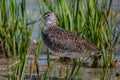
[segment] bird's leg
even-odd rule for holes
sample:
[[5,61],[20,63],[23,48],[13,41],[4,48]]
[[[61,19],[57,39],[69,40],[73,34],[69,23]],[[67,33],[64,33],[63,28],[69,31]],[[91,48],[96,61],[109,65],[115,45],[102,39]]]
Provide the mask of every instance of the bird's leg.
[[101,59],[101,56],[92,55],[94,56],[90,57],[94,59],[93,60],[92,67],[98,67],[99,60]]
[[83,62],[85,62],[92,56],[88,56],[86,60],[85,58],[85,61]]
[[60,60],[62,62],[66,62],[73,61],[73,59],[68,57],[60,57],[59,61]]

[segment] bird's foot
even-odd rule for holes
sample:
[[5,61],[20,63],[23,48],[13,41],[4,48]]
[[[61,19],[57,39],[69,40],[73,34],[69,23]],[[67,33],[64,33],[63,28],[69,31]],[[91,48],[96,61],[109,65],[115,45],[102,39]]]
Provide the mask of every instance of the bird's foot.
[[62,57],[58,60],[61,62],[70,63],[68,62],[73,62],[73,59],[71,58],[66,57]]
[[101,56],[94,56],[96,55],[92,56],[93,60],[92,67],[96,67],[100,66],[99,61],[100,63]]

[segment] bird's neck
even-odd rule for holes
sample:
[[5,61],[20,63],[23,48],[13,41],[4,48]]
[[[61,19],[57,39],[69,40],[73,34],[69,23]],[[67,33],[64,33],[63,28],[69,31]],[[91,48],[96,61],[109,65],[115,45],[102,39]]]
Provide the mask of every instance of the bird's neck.
[[45,33],[51,28],[56,27],[56,23],[54,23],[50,21],[46,22],[45,21],[45,25],[43,29],[43,33]]
[[49,20],[45,22],[45,26],[56,25],[56,21],[51,21]]

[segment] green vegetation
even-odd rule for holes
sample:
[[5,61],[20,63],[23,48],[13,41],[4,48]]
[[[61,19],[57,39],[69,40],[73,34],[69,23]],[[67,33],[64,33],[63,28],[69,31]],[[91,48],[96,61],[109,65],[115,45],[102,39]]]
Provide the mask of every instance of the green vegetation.
[[[15,79],[13,80],[19,79],[23,79],[24,77],[24,73],[26,62],[29,52],[29,46],[31,34],[31,30],[29,29],[25,26],[25,22],[26,18],[25,19],[26,13],[26,5],[25,0],[23,0],[20,2],[22,3],[18,5],[16,0],[1,0],[0,6],[1,14],[0,31],[0,39],[2,42],[6,57],[17,57],[18,55],[18,59],[14,60],[14,63],[10,64],[8,68],[9,74],[8,72],[9,77],[9,80],[10,80],[10,78]],[[11,75],[12,72],[12,77]]]
[[[58,25],[63,28],[67,30],[69,30],[75,33],[81,37],[92,43],[96,45],[102,50],[103,54],[103,65],[106,69],[107,71],[103,72],[107,72],[109,67],[114,67],[116,58],[115,59],[115,55],[113,55],[113,53],[117,54],[117,51],[114,50],[120,36],[120,32],[117,33],[119,34],[115,34],[116,27],[115,24],[115,18],[117,14],[115,16],[110,9],[112,4],[112,0],[107,0],[109,1],[104,0],[100,0],[98,4],[98,0],[68,0],[70,1],[64,0],[43,0],[39,2],[39,0],[38,1],[36,5],[40,8],[39,9],[40,15],[44,14],[44,12],[51,11],[53,11],[56,15],[58,19]],[[27,9],[26,8],[26,2],[25,0],[21,0],[21,1],[18,5],[17,0],[1,0],[0,7],[0,14],[1,12],[0,19],[0,41],[2,41],[2,45],[4,49],[7,58],[12,57],[18,57],[18,59],[15,59],[12,64],[9,64],[8,71],[8,80],[23,80],[25,76],[25,70],[26,62],[30,52],[30,39],[32,35],[32,27],[27,28],[26,24],[27,20],[26,13]],[[80,68],[82,64],[82,62],[80,65],[76,65],[76,60],[71,67],[69,71],[67,69],[66,74],[66,80],[73,79],[77,79],[80,74]],[[33,64],[31,64],[31,73],[30,71],[31,76],[32,76],[34,68],[37,63],[43,43],[40,39],[36,44],[36,48],[35,57]],[[47,54],[48,60],[48,70],[42,75],[40,79],[45,79],[49,80],[49,76],[50,72],[54,66],[51,66],[50,63],[49,54]],[[107,80],[109,76],[105,74],[107,73],[103,73],[106,75],[101,76],[100,79],[103,80]],[[59,72],[59,80],[62,78],[60,78],[62,69],[62,67]],[[39,70],[37,67],[37,74],[39,74]],[[48,50],[47,53],[49,53]]]

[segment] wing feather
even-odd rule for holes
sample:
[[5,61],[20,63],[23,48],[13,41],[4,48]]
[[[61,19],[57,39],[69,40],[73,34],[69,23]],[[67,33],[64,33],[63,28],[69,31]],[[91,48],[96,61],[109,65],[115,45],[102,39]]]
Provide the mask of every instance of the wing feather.
[[77,52],[81,53],[85,51],[92,51],[93,52],[98,50],[99,52],[99,48],[96,46],[84,40],[73,33],[67,30],[61,29],[63,28],[56,27],[52,27],[48,29],[49,30],[45,32],[48,32],[44,35],[46,35],[46,39],[44,40],[46,40],[48,44],[45,44],[49,46],[48,47],[55,51],[59,51],[64,52],[64,51]]

